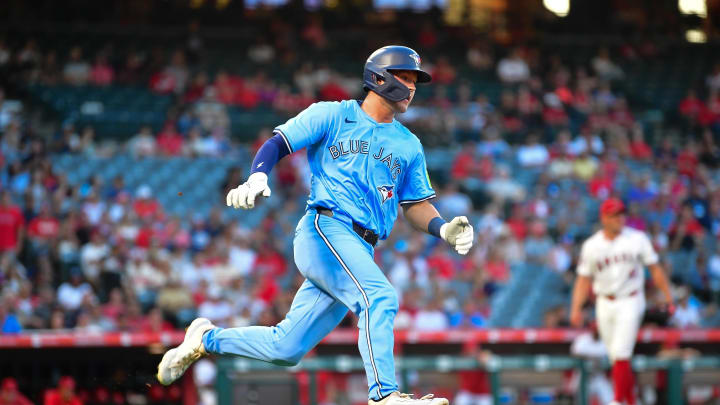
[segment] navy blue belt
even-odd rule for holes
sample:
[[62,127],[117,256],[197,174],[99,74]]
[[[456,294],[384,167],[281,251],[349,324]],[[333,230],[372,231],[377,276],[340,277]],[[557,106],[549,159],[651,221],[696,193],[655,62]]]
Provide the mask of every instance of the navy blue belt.
[[[371,230],[365,228],[358,224],[354,222],[352,224],[353,229],[361,238],[374,247],[377,243],[379,238],[377,234]],[[330,217],[333,217],[333,211],[329,209],[322,207],[315,207],[318,214]]]

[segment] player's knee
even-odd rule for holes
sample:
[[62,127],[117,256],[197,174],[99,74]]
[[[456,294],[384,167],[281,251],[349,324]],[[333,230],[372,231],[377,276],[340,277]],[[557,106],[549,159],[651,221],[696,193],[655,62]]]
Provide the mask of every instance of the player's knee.
[[390,287],[380,292],[373,296],[372,301],[372,307],[386,312],[390,315],[394,317],[398,311],[399,307],[399,301],[397,293],[394,288]]
[[281,340],[275,343],[276,358],[273,363],[285,366],[293,366],[297,365],[305,354],[305,350],[300,345],[289,342],[285,342]]

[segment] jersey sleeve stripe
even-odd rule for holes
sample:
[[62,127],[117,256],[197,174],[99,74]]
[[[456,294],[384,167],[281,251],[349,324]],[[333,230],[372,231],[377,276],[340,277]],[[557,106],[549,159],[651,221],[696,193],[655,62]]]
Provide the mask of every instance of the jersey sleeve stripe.
[[290,153],[292,153],[294,152],[286,136],[280,129],[276,128],[275,128],[273,132],[280,135],[283,139]]
[[406,200],[400,201],[400,204],[408,204],[420,202],[428,200],[436,197],[436,194],[434,193],[430,195],[422,198],[410,200]]

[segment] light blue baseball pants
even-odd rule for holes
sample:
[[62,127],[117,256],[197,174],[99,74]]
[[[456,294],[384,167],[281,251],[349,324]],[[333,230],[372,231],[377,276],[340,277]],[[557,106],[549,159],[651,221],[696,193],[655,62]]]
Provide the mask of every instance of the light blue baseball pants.
[[204,348],[211,353],[236,355],[283,365],[294,365],[325,336],[336,327],[350,309],[357,315],[359,332],[358,345],[365,366],[371,399],[379,399],[397,390],[393,352],[393,322],[398,309],[398,300],[396,291],[373,260],[373,248],[353,231],[351,218],[335,213],[333,218],[317,214],[314,209],[308,209],[296,228],[294,243],[294,256],[297,267],[306,279],[296,294],[290,309],[284,320],[272,327],[256,326],[224,329],[216,328],[206,333],[203,338]]

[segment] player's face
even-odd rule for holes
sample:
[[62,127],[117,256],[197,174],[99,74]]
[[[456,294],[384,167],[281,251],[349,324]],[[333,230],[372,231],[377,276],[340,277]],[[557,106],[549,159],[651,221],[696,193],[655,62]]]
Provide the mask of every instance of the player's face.
[[417,72],[413,71],[396,71],[392,73],[401,83],[408,87],[410,93],[407,99],[392,103],[394,106],[393,110],[397,113],[404,113],[408,108],[414,96],[416,89],[417,76]]
[[602,224],[604,228],[608,231],[612,233],[619,233],[625,225],[625,220],[626,218],[624,213],[618,213],[620,214],[608,215],[603,215],[601,219]]
[[[414,96],[416,90],[417,72],[414,71],[400,70],[391,72],[401,83],[408,87],[410,93],[407,99],[396,102],[391,101],[383,98],[386,105],[395,113],[402,113],[406,112]],[[377,83],[382,84],[383,80],[379,80]]]

